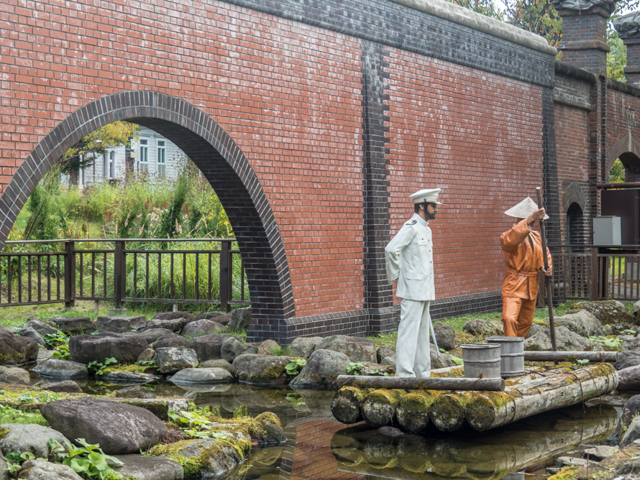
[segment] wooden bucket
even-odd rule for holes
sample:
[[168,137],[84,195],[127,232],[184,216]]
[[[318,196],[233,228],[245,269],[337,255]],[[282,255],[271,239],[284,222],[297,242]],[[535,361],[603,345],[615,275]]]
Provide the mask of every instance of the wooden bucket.
[[501,372],[500,345],[495,343],[489,343],[485,344],[470,344],[461,346],[463,353],[464,372],[466,378],[500,378]]
[[522,337],[496,336],[486,337],[486,342],[500,344],[501,368],[501,376],[504,378],[521,375],[525,374],[524,365],[524,338]]

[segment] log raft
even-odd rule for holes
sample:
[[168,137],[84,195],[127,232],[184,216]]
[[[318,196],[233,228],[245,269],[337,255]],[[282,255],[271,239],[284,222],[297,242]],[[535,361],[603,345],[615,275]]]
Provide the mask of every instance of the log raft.
[[555,375],[534,379],[526,383],[515,384],[501,391],[441,391],[427,390],[365,389],[370,383],[366,381],[357,382],[358,377],[349,377],[355,380],[335,394],[332,406],[334,417],[343,423],[354,423],[362,418],[373,428],[388,425],[398,426],[404,431],[412,433],[424,433],[431,428],[450,433],[467,425],[478,431],[490,430],[543,412],[576,404],[609,393],[617,387],[619,380],[615,369],[610,363],[598,363],[575,370],[559,369]]
[[338,386],[344,387],[349,386],[361,388],[372,388],[395,389],[410,390],[414,389],[433,390],[452,390],[461,391],[465,390],[486,391],[501,391],[505,389],[505,381],[501,378],[482,379],[468,378],[438,378],[432,377],[426,378],[404,377],[364,376],[339,375],[336,381]]

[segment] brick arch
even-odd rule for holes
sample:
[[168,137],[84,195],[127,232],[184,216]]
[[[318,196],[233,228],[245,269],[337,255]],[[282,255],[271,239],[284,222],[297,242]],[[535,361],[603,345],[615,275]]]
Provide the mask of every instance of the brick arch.
[[0,245],[4,244],[12,225],[34,187],[61,157],[66,150],[86,135],[98,128],[118,120],[131,121],[151,128],[174,142],[189,156],[208,179],[222,203],[233,227],[242,255],[251,294],[254,323],[251,328],[259,336],[277,336],[279,331],[285,329],[284,320],[295,315],[289,270],[282,240],[272,210],[258,179],[247,159],[229,135],[203,111],[179,98],[152,91],[124,91],[111,95],[105,96],[82,107],[69,116],[40,141],[19,168],[0,199],[0,210],[3,220],[0,230]]
[[629,135],[625,135],[617,140],[607,151],[605,168],[603,180],[609,181],[609,173],[613,164],[617,158],[621,158],[622,161],[625,167],[635,170],[636,169],[640,169],[640,141],[635,138],[629,138]]

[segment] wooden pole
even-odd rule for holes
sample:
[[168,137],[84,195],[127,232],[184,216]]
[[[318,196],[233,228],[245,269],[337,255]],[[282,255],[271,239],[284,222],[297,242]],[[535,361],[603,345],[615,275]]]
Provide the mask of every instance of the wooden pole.
[[501,391],[505,389],[505,381],[501,378],[485,379],[463,378],[436,378],[432,377],[426,378],[403,377],[364,376],[338,375],[336,382],[339,387],[352,386],[360,388],[393,389],[413,390],[417,389],[440,390],[468,390]]
[[606,351],[563,351],[559,352],[539,351],[524,351],[524,361],[538,361],[543,362],[548,361],[559,362],[573,360],[588,360],[591,362],[616,362],[619,354],[618,352]]
[[[547,299],[549,315],[550,333],[551,342],[553,351],[557,351],[555,325],[553,310],[553,298],[552,300],[553,289],[549,277],[545,275],[544,278],[545,287],[547,292]],[[546,238],[544,219],[539,220],[541,232],[542,251],[545,271],[548,269]],[[537,187],[538,208],[543,208],[542,199],[541,188]]]

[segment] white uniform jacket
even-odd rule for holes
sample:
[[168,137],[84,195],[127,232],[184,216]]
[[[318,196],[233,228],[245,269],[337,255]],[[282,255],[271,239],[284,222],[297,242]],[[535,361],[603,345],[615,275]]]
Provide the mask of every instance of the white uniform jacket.
[[393,283],[397,280],[396,296],[404,299],[420,301],[435,301],[434,276],[432,246],[432,234],[427,221],[415,213],[412,218],[405,224],[385,248],[386,270],[389,283]]

